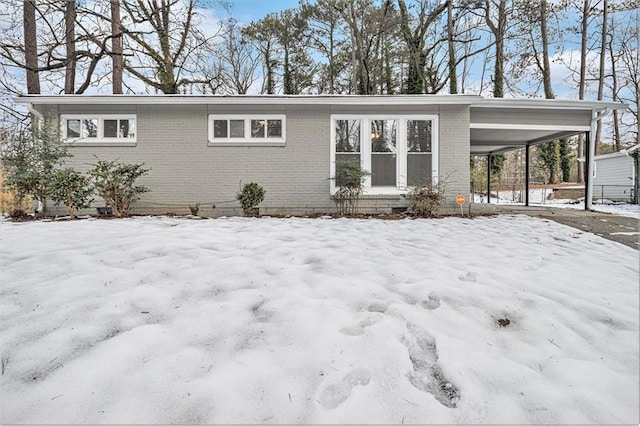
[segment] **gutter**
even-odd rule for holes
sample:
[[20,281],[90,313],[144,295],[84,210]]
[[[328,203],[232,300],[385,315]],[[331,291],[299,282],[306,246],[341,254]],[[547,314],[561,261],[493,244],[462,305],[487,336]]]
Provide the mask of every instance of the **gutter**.
[[623,151],[626,156],[630,157],[630,155],[629,154],[634,152],[640,149],[640,144],[636,144],[636,145],[624,150]]
[[25,104],[29,112],[35,117],[36,117],[36,120],[40,120],[44,118],[43,114],[38,111],[33,107],[33,103],[30,102]]
[[592,116],[590,127],[591,127],[589,134],[589,160],[588,169],[590,174],[587,185],[585,199],[585,210],[592,210],[593,188],[593,184],[594,180],[593,176],[593,172],[595,164],[595,149],[596,125],[604,118],[612,114],[613,110],[607,106],[603,111]]

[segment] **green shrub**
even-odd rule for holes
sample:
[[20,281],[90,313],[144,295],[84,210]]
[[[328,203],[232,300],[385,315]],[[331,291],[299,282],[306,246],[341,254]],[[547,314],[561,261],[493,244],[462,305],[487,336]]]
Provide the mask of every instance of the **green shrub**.
[[92,200],[91,196],[93,192],[93,188],[91,188],[89,179],[81,173],[71,168],[64,168],[66,169],[56,171],[52,176],[48,191],[50,198],[54,201],[56,205],[63,203],[67,208],[69,214],[73,219],[77,210],[89,207]]
[[337,213],[341,215],[346,214],[357,214],[359,197],[363,192],[364,179],[371,173],[361,168],[359,161],[345,161],[336,163],[336,175],[332,178],[338,188],[332,198],[336,205]]
[[143,186],[136,186],[135,181],[140,177],[147,174],[150,169],[143,168],[144,163],[134,164],[121,163],[116,160],[112,161],[99,160],[89,172],[89,174],[92,178],[96,193],[102,197],[107,205],[112,207],[113,213],[116,217],[123,217],[128,215],[129,210],[131,203],[138,199],[140,195],[151,190]]
[[256,208],[264,199],[266,192],[261,186],[254,182],[251,182],[244,185],[241,191],[236,194],[236,198],[240,203],[246,216],[257,216]]

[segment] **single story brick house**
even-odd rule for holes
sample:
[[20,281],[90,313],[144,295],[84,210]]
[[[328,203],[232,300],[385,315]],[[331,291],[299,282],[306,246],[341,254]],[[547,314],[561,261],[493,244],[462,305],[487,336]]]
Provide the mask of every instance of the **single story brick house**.
[[411,186],[426,179],[447,177],[447,205],[453,209],[457,194],[470,195],[470,155],[490,155],[559,138],[592,131],[597,120],[613,109],[625,108],[623,104],[609,102],[523,99],[487,99],[472,95],[390,95],[368,96],[334,95],[214,95],[204,96],[182,95],[23,95],[15,100],[25,105],[37,117],[53,117],[60,121],[63,136],[73,156],[66,164],[85,171],[98,159],[145,163],[152,170],[139,181],[152,190],[133,205],[135,214],[189,213],[188,206],[201,202],[200,214],[208,216],[234,215],[242,213],[235,196],[242,184],[255,181],[266,189],[266,198],[260,206],[260,214],[309,214],[331,212],[336,208],[330,196],[335,190],[334,176],[336,165],[342,161],[357,161],[372,174],[367,178],[359,209],[365,212],[386,212],[406,206],[404,195]]

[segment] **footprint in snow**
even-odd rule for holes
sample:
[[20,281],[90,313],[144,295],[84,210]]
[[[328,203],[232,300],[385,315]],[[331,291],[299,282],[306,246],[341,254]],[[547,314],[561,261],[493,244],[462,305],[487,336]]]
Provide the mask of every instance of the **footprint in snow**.
[[424,309],[430,310],[434,310],[440,306],[440,299],[437,294],[433,293],[432,293],[428,295],[428,299],[426,300],[421,301],[420,304]]
[[457,278],[462,281],[476,282],[477,280],[477,273],[471,272],[467,272],[466,275],[462,275]]
[[390,303],[385,301],[374,301],[369,304],[367,308],[367,311],[371,312],[382,313],[386,313],[386,312],[389,307]]
[[380,321],[380,318],[373,317],[369,317],[362,320],[355,325],[343,328],[339,331],[343,334],[351,336],[360,335],[364,334],[365,330],[372,325]]
[[367,385],[371,379],[371,374],[369,370],[362,368],[351,371],[345,376],[341,382],[326,387],[321,393],[319,399],[320,404],[325,408],[329,409],[333,409],[348,399],[351,395],[353,388],[358,385],[363,386]]
[[408,378],[411,384],[416,388],[432,395],[439,402],[443,405],[450,408],[455,408],[460,398],[460,392],[458,388],[446,378],[442,370],[438,364],[438,357],[435,339],[424,329],[414,324],[407,323],[407,327],[409,334],[409,339],[402,339],[409,352],[409,357],[413,367],[413,371],[408,374]]

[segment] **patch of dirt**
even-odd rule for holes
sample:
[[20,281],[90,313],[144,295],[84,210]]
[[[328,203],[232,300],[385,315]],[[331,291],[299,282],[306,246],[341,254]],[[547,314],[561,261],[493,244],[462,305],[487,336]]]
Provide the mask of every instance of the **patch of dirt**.
[[500,318],[495,322],[501,327],[506,327],[512,322],[507,318]]

